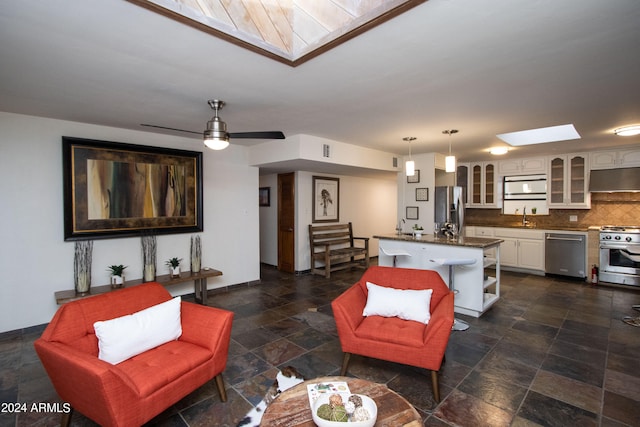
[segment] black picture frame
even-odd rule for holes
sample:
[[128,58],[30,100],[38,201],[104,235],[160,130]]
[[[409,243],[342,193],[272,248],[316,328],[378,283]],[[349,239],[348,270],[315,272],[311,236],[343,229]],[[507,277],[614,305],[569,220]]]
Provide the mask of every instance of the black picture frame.
[[339,178],[327,177],[313,176],[312,195],[312,213],[312,222],[318,223],[327,222],[339,222],[339,199],[340,195],[339,188],[340,181]]
[[406,209],[406,219],[409,220],[418,220],[419,218],[419,207],[417,206],[407,206]]
[[416,169],[413,176],[408,176],[406,177],[407,181],[407,183],[419,183],[420,181],[420,170]]
[[147,146],[62,136],[63,168],[64,241],[140,236],[144,234],[166,234],[203,232],[202,152]]
[[259,206],[262,207],[266,207],[270,206],[270,187],[260,187],[259,190]]
[[429,188],[416,188],[415,191],[415,197],[416,201],[428,201],[429,199]]

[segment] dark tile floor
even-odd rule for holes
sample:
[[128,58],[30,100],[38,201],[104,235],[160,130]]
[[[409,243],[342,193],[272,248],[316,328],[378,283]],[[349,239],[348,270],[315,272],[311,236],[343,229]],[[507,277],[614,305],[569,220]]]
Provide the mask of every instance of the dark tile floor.
[[[640,303],[640,292],[589,285],[575,281],[502,272],[502,300],[479,319],[457,315],[471,323],[470,330],[452,333],[440,378],[442,401],[438,406],[433,400],[429,373],[418,369],[359,357],[353,358],[348,374],[386,384],[409,400],[423,416],[426,426],[640,426],[640,329],[624,324],[620,319],[626,315],[640,315],[630,307]],[[156,418],[150,425],[171,426],[232,426],[255,404],[260,401],[280,366],[293,365],[308,378],[338,374],[342,356],[330,308],[330,301],[354,283],[363,271],[357,270],[335,273],[330,280],[316,276],[283,274],[270,267],[263,267],[261,284],[234,287],[225,291],[210,291],[209,304],[234,311],[235,315],[230,353],[224,377],[228,390],[228,401],[222,404],[211,381]],[[59,401],[31,345],[44,327],[34,328],[0,334],[0,402],[38,403]],[[4,406],[0,414],[0,426],[54,426],[59,422],[59,414],[43,412],[7,413]],[[92,422],[76,412],[72,425],[93,426]]]

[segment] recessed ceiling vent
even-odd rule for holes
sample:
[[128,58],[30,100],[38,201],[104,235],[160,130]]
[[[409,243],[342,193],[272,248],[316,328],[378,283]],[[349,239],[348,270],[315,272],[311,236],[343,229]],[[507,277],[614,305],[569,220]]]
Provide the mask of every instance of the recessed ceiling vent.
[[330,145],[328,144],[323,144],[323,157],[326,158],[330,158]]

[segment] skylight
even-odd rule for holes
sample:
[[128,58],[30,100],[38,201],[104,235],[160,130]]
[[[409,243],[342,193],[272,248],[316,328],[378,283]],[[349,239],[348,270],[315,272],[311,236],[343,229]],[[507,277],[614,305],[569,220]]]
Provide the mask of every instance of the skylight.
[[271,58],[295,66],[395,16],[427,0],[362,0],[356,1],[334,0],[245,0],[241,1],[211,0],[128,0],[139,5]]
[[513,132],[495,135],[500,139],[513,146],[521,146],[571,140],[580,139],[581,137],[572,124],[567,124],[563,125]]

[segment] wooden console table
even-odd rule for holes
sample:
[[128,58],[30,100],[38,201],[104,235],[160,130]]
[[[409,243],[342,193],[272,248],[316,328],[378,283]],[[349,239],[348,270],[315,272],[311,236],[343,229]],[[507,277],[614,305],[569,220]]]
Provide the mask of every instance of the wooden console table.
[[[201,269],[199,273],[193,273],[189,271],[182,272],[179,277],[172,277],[168,274],[166,275],[156,276],[155,282],[162,284],[164,286],[168,286],[191,281],[195,282],[194,283],[195,300],[203,305],[207,305],[207,278],[211,277],[220,276],[223,274],[220,270],[210,269]],[[92,286],[89,293],[84,295],[77,295],[75,290],[67,290],[54,292],[55,298],[58,305],[83,298],[137,285],[143,283],[141,278],[123,282],[122,287],[114,288],[110,285]]]

